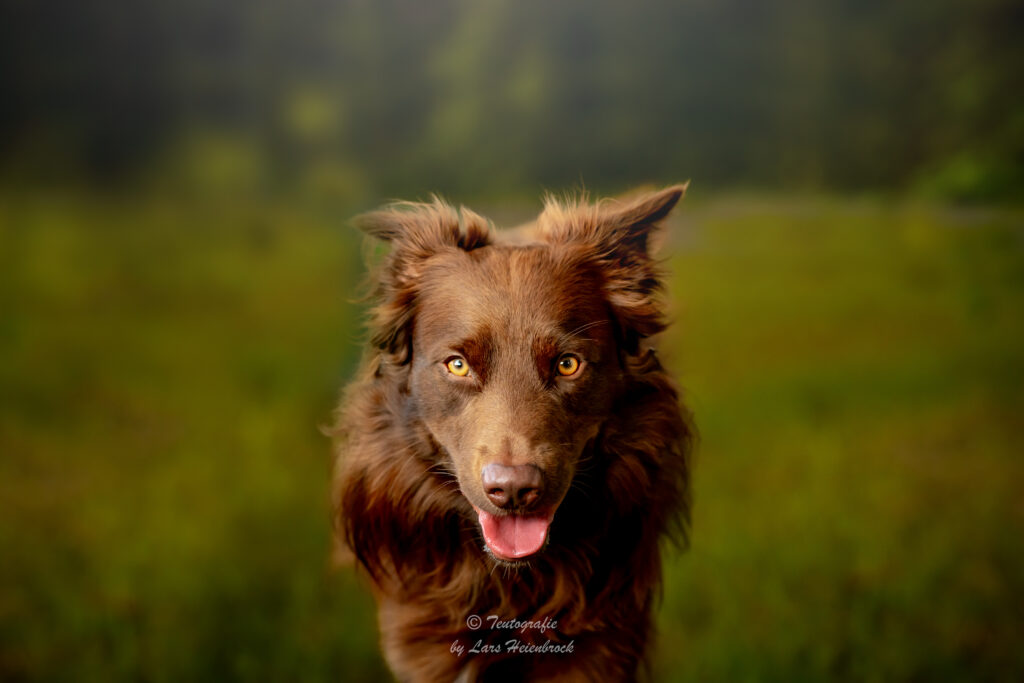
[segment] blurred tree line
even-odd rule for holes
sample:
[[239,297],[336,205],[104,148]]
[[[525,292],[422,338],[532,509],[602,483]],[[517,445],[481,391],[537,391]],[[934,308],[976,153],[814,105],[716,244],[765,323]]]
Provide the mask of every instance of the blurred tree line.
[[301,188],[341,197],[417,195],[426,192],[504,194],[577,184],[606,188],[658,178],[696,178],[702,186],[802,190],[909,191],[962,200],[1020,200],[1024,195],[1024,5],[1016,0],[790,0],[758,3],[747,0],[641,0],[629,3],[588,0],[293,0],[10,1],[0,7],[0,170],[7,183],[86,179],[116,184],[180,177],[214,191],[230,187]]

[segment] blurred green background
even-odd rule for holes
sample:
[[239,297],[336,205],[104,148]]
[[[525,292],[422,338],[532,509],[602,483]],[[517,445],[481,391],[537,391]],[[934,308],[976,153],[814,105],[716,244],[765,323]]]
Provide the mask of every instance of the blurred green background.
[[379,656],[371,600],[354,575],[329,568],[329,441],[320,433],[360,353],[362,245],[346,218],[391,198],[422,198],[435,191],[511,225],[537,213],[540,192],[585,186],[596,194],[693,179],[666,244],[674,322],[664,353],[686,390],[703,437],[696,460],[693,547],[669,560],[653,669],[657,681],[1003,681],[1024,679],[1024,452],[1024,7],[1008,0],[712,2],[309,0],[18,2],[0,9],[0,680],[389,680]]

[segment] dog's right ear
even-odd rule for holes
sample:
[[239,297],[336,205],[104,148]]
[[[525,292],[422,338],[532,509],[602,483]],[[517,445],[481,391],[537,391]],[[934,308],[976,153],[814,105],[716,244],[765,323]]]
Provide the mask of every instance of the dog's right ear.
[[423,266],[429,258],[445,251],[459,250],[468,251],[490,244],[490,226],[487,220],[464,207],[454,208],[436,196],[431,203],[400,202],[381,210],[360,215],[353,220],[354,225],[367,234],[390,243],[391,249],[377,276],[378,283],[376,295],[377,305],[373,310],[370,324],[373,345],[395,365],[407,364],[411,356],[409,331],[414,315]]

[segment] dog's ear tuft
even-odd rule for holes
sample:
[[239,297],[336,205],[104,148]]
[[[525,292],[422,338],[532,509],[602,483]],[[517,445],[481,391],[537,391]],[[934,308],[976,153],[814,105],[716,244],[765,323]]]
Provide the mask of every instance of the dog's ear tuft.
[[490,244],[490,226],[486,219],[463,207],[456,209],[436,196],[431,203],[401,202],[384,209],[360,215],[352,220],[355,226],[369,235],[390,243],[390,252],[378,269],[376,295],[377,305],[373,310],[370,324],[373,342],[393,364],[402,365],[409,361],[410,355],[408,331],[412,323],[422,270],[427,258],[446,251],[470,251]]
[[404,223],[402,213],[390,209],[370,212],[359,215],[352,219],[353,226],[366,234],[383,241],[390,242],[401,234]]
[[394,244],[396,248],[413,247],[418,251],[429,252],[437,251],[447,247],[457,247],[466,251],[490,244],[490,226],[487,220],[464,207],[455,208],[436,196],[429,203],[407,202],[396,202],[386,208],[357,216],[353,220],[354,226],[372,237]]

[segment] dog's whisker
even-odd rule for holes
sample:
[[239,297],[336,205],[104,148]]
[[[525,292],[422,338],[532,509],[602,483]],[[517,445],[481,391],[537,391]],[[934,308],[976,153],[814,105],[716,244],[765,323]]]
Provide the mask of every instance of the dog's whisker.
[[603,320],[598,320],[587,323],[578,327],[568,334],[575,335],[586,330],[596,326],[604,324],[608,324],[609,321],[601,319]]
[[560,346],[571,340],[577,340],[594,341],[590,339],[580,338],[578,335],[583,332],[596,326],[604,324],[609,324],[609,320],[596,320],[580,326],[569,332],[559,335],[557,342]]
[[593,492],[591,488],[575,481],[570,487],[570,490],[574,490],[580,493],[582,497],[589,499],[592,493]]
[[452,479],[457,479],[457,475],[450,467],[447,463],[441,462],[430,465],[427,469],[428,472],[445,475]]

